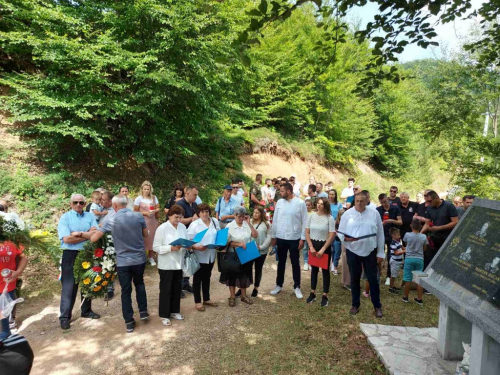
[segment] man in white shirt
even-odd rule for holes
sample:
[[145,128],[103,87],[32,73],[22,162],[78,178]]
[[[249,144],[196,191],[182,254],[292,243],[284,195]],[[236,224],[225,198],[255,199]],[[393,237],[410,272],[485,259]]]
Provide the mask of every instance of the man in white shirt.
[[344,206],[345,208],[346,199],[350,196],[354,195],[354,191],[353,191],[355,180],[354,178],[349,178],[348,181],[348,187],[347,187],[342,190],[340,198],[343,200]]
[[315,179],[314,176],[310,176],[309,180],[309,184],[305,184],[303,188],[303,196],[307,197],[308,195],[308,193],[309,185],[313,184],[316,185]]
[[[350,310],[350,314],[354,315],[358,313],[360,305],[360,280],[363,269],[370,285],[370,296],[375,309],[375,316],[382,319],[382,306],[380,302],[380,290],[378,277],[379,267],[382,263],[385,257],[384,249],[385,241],[383,225],[379,213],[375,210],[367,209],[368,198],[365,193],[361,192],[355,195],[355,207],[346,211],[342,216],[337,234],[344,245],[346,249],[346,255],[350,273],[351,279],[352,306]],[[374,234],[376,235],[361,239],[360,237]]]
[[274,195],[272,195],[272,180],[268,178],[268,179],[265,180],[265,184],[261,189],[261,191],[262,199],[268,204],[270,200],[274,199]]
[[277,244],[278,262],[278,266],[276,284],[276,288],[271,292],[272,296],[277,294],[282,290],[285,274],[286,260],[289,251],[292,265],[293,278],[294,282],[294,291],[297,298],[304,298],[300,289],[301,273],[299,259],[299,252],[303,249],[305,238],[305,231],[307,219],[307,209],[304,201],[294,196],[293,187],[290,183],[285,183],[280,188],[281,199],[277,202],[273,219],[271,235],[273,248]]
[[242,194],[239,194],[239,187],[238,183],[233,182],[231,185],[232,189],[232,193],[231,198],[232,199],[236,201],[236,206],[244,206],[244,199]]
[[296,197],[300,197],[300,190],[301,184],[296,179],[296,175],[294,174],[290,177],[289,181],[293,187],[293,192]]

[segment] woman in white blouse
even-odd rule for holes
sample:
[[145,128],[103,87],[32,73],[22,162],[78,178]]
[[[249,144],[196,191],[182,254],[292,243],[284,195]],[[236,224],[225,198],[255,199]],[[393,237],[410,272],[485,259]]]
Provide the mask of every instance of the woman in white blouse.
[[172,246],[169,244],[180,238],[187,239],[187,228],[180,222],[184,215],[184,209],[178,205],[173,205],[168,212],[168,220],[157,229],[154,239],[153,250],[158,253],[158,271],[160,276],[159,315],[164,325],[171,326],[170,318],[178,320],[183,320],[184,318],[180,313],[181,285],[183,274],[182,268],[186,249],[180,246]]
[[[330,281],[329,265],[331,264],[331,255],[332,257],[331,244],[336,234],[335,227],[335,222],[331,214],[330,205],[327,198],[320,198],[316,201],[317,211],[308,216],[306,227],[306,239],[308,243],[310,251],[309,258],[327,256],[328,258],[327,269],[322,268],[323,280],[323,294],[321,304],[322,308],[328,306],[328,296]],[[319,267],[311,266],[311,292],[306,303],[311,303],[315,301],[316,297],[316,288],[318,279]]]
[[152,184],[148,181],[144,181],[141,186],[141,195],[134,200],[134,211],[139,212],[144,216],[149,233],[148,237],[144,239],[145,247],[146,252],[149,254],[149,262],[151,266],[155,266],[156,264],[153,258],[153,240],[158,224],[158,214],[160,210],[160,206],[157,197],[153,195],[153,189]]
[[[197,206],[197,213],[199,219],[191,223],[188,229],[188,239],[192,240],[198,233],[208,229],[200,243],[193,245],[193,248],[200,264],[200,269],[193,275],[193,292],[196,309],[199,311],[205,311],[205,306],[217,307],[218,305],[210,300],[210,279],[216,256],[216,249],[208,249],[206,245],[215,243],[217,232],[221,229],[218,220],[211,218],[211,210],[208,204],[203,203]],[[201,289],[203,293],[203,305],[201,297]]]
[[[234,210],[235,220],[228,224],[228,245],[227,252],[234,252],[236,247],[241,247],[246,249],[246,244],[250,242],[255,238],[258,238],[258,233],[250,222],[250,219],[244,207],[235,207]],[[253,302],[246,294],[246,290],[252,283],[252,261],[241,265],[241,271],[237,273],[231,273],[221,272],[220,282],[228,286],[230,291],[229,304],[230,308],[236,306],[235,297],[235,288],[239,287],[241,291],[241,301],[252,306]]]
[[271,225],[267,221],[265,212],[263,207],[260,206],[254,209],[251,222],[254,227],[258,233],[258,237],[256,241],[261,256],[254,261],[255,267],[255,273],[254,288],[251,296],[256,298],[258,294],[258,290],[262,278],[262,274],[263,268],[271,242]]

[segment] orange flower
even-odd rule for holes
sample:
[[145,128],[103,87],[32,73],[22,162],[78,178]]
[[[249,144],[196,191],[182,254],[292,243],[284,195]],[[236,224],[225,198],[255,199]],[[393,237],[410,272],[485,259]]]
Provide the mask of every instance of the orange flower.
[[108,281],[103,281],[102,284],[102,286],[106,286],[108,283]]
[[98,292],[101,288],[101,286],[98,286],[93,289],[94,292]]
[[109,278],[110,277],[110,273],[108,272],[105,273],[105,278]]

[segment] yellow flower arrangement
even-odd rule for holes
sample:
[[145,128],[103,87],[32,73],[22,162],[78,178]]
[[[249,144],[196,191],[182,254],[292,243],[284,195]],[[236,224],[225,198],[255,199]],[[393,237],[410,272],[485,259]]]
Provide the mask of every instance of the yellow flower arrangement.
[[96,283],[102,280],[101,276],[97,275],[94,280],[95,283],[96,281]]
[[91,264],[90,262],[82,262],[82,266],[85,270],[86,269],[90,268]]
[[108,281],[103,281],[102,284],[102,286],[106,286],[108,283]]
[[98,292],[101,288],[101,286],[98,286],[93,289],[94,292]]
[[86,285],[90,284],[91,281],[90,278],[87,278],[83,280],[83,283]]

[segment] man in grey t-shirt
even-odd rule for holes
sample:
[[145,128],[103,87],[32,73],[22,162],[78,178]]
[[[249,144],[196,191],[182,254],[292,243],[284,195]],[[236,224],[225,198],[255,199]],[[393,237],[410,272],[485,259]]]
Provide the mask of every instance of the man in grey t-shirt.
[[132,281],[134,283],[141,320],[148,319],[146,290],[143,277],[146,263],[146,256],[144,242],[144,238],[148,235],[148,231],[144,217],[140,213],[134,212],[127,208],[127,197],[120,195],[113,197],[112,202],[116,214],[104,223],[103,227],[94,233],[91,238],[91,242],[97,242],[107,231],[112,233],[116,255],[118,276],[122,290],[121,294],[122,310],[123,316],[125,320],[127,332],[133,332],[135,326],[134,313],[132,306],[131,294],[132,290]]

